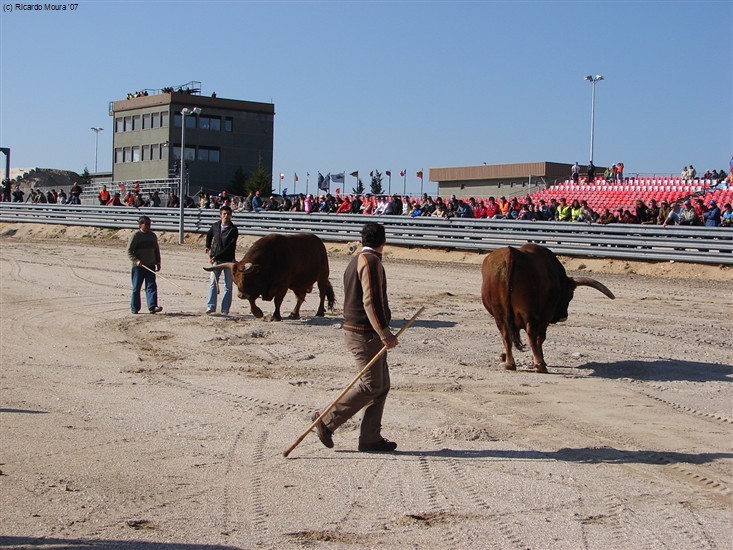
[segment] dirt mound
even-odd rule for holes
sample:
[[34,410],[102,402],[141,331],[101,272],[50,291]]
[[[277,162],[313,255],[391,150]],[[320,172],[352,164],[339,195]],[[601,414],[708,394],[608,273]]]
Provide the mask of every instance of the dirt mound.
[[32,188],[53,189],[58,189],[60,188],[69,189],[73,183],[81,181],[81,176],[77,173],[72,171],[66,170],[39,168],[32,168],[18,175],[16,180],[24,191]]

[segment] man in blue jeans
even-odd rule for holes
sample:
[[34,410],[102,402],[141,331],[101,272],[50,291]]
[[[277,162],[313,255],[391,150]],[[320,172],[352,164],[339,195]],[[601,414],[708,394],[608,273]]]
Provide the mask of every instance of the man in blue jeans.
[[[208,256],[212,265],[237,261],[235,257],[236,245],[238,237],[238,229],[232,222],[232,209],[227,205],[220,207],[220,221],[213,224],[207,233],[205,251]],[[221,311],[222,315],[228,315],[231,306],[233,281],[231,269],[219,269],[210,273],[210,285],[206,313],[211,314],[216,312],[219,278],[222,272],[224,276],[224,291],[221,304]]]
[[151,314],[159,313],[163,308],[158,306],[156,277],[155,273],[161,269],[161,257],[157,237],[151,230],[151,219],[147,216],[141,216],[138,221],[139,229],[129,239],[127,250],[128,256],[132,263],[131,277],[132,281],[131,313],[136,314],[141,310],[141,299],[140,295],[143,282],[145,283],[147,307]]

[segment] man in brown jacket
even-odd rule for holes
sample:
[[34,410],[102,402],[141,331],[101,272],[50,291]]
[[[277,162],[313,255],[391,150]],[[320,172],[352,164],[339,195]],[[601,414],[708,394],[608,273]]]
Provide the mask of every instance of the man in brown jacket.
[[[344,336],[346,347],[355,357],[357,371],[361,371],[385,345],[389,350],[398,345],[398,339],[390,330],[391,313],[388,304],[386,276],[382,263],[382,254],[386,241],[384,225],[369,222],[362,229],[362,251],[351,260],[344,274]],[[364,407],[358,449],[367,452],[390,452],[396,450],[397,444],[382,437],[381,432],[381,421],[386,398],[390,388],[390,380],[386,352],[380,358],[316,426],[319,438],[326,447],[330,448],[334,446],[332,435],[335,430]],[[312,417],[314,421],[320,414],[317,410]]]

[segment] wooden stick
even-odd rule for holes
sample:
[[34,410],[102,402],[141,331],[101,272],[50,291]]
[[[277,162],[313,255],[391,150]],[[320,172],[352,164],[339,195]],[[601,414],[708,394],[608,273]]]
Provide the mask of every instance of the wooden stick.
[[[288,448],[282,453],[285,458],[296,448],[311,431],[339,401],[359,380],[376,362],[388,349],[384,346],[356,376],[350,383],[320,414],[310,425],[300,437]],[[398,337],[411,326],[420,314],[424,311],[425,307],[423,305],[407,322],[399,331],[396,336]]]
[[170,279],[167,278],[161,275],[160,273],[153,270],[142,264],[140,264],[140,267],[142,267],[159,277],[169,282],[180,289],[181,290],[186,294],[190,296],[191,292],[176,283]]

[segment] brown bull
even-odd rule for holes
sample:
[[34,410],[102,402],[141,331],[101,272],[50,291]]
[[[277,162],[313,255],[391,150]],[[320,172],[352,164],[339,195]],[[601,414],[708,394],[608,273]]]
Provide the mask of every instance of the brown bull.
[[224,263],[209,267],[204,267],[204,270],[228,269],[232,270],[233,280],[237,287],[239,298],[249,300],[253,315],[258,318],[263,318],[263,311],[255,304],[259,297],[266,301],[274,300],[275,310],[272,318],[278,321],[282,320],[280,308],[287,291],[292,290],[298,299],[290,317],[299,319],[301,306],[307,294],[313,290],[314,283],[319,287],[320,303],[316,316],[324,316],[326,298],[330,311],[334,308],[335,296],[329,277],[329,266],[327,253],[324,244],[315,234],[307,233],[286,235],[270,234],[259,239],[250,247],[239,262]]
[[502,360],[508,370],[516,370],[516,365],[512,352],[512,347],[523,350],[519,332],[523,328],[527,334],[533,357],[533,363],[537,372],[547,373],[542,347],[546,337],[548,325],[567,320],[568,307],[577,286],[591,286],[612,299],[616,298],[609,289],[596,280],[585,277],[568,277],[564,268],[553,252],[546,248],[535,244],[526,244],[519,249],[508,247],[495,250],[484,259],[482,267],[482,284],[481,295],[484,306],[494,318],[503,340]]

